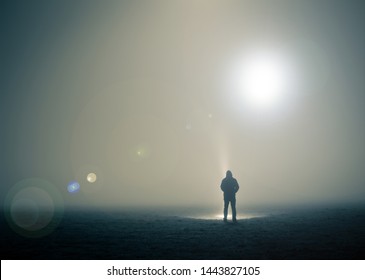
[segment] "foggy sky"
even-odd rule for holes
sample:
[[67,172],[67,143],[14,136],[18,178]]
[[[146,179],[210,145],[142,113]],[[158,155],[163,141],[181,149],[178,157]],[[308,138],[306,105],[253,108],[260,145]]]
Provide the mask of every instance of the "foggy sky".
[[[70,204],[135,206],[146,205],[220,205],[222,198],[219,184],[229,168],[240,184],[239,205],[328,201],[363,201],[365,194],[365,5],[360,1],[330,0],[289,1],[11,1],[2,4],[1,27],[1,198],[19,180],[34,177],[46,179],[59,189],[65,202]],[[245,50],[257,47],[276,50],[292,56],[297,71],[296,86],[289,103],[278,115],[250,113],[245,103],[229,90],[228,83],[232,65]],[[72,195],[67,192],[67,183],[75,179],[81,184],[81,192]],[[93,185],[85,180],[87,172],[94,172],[98,179]]]

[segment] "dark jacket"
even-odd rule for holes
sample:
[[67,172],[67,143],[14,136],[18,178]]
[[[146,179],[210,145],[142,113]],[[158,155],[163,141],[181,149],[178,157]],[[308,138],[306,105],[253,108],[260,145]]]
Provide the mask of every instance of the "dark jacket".
[[235,194],[238,192],[239,188],[239,187],[238,183],[236,179],[232,177],[227,177],[223,179],[220,188],[221,186],[221,189],[224,193],[224,199],[233,199],[235,198]]

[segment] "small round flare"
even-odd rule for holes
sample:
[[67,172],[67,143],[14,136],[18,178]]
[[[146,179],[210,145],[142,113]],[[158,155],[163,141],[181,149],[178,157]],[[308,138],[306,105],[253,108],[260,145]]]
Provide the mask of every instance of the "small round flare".
[[89,173],[87,176],[87,181],[90,183],[94,183],[97,179],[97,177],[95,173]]
[[68,192],[72,194],[75,193],[79,192],[80,188],[80,184],[76,181],[72,181],[68,184],[67,188]]

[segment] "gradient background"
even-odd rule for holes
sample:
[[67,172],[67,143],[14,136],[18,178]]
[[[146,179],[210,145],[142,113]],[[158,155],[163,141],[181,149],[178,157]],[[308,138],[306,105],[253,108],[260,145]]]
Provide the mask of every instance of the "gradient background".
[[[10,187],[25,178],[43,178],[58,188],[66,205],[101,206],[210,206],[221,205],[220,182],[229,168],[240,183],[239,205],[251,205],[348,202],[364,202],[365,194],[365,3],[356,0],[256,1],[1,1],[1,90],[0,94],[1,150],[1,204]],[[244,102],[229,90],[231,67],[244,50],[258,47],[276,50],[289,55],[293,59],[297,72],[296,87],[282,111],[273,115],[252,113]],[[73,180],[80,182],[81,191],[75,195],[67,193],[67,184]],[[93,185],[85,180],[87,172],[95,172],[98,179]]]

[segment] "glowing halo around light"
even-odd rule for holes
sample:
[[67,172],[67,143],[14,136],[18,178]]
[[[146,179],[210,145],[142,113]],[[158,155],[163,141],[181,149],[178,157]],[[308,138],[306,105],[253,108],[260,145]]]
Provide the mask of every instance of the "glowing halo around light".
[[294,77],[293,65],[290,57],[278,52],[258,49],[254,51],[247,52],[240,58],[236,59],[231,80],[232,86],[235,92],[245,104],[245,109],[255,112],[265,112],[278,110],[284,106],[289,100],[293,91]]
[[259,56],[257,57],[253,57],[245,64],[242,80],[242,86],[248,101],[253,105],[259,107],[266,107],[273,106],[283,98],[283,95],[287,81],[287,77],[284,68],[276,58],[272,57]]

